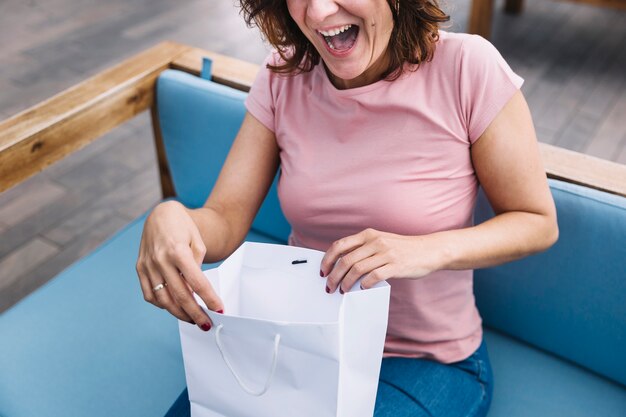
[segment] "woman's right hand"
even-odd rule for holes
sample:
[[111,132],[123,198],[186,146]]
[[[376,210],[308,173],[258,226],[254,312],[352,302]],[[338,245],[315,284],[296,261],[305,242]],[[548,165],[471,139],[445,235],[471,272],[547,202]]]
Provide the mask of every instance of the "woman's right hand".
[[222,313],[224,308],[222,302],[202,272],[201,267],[206,251],[206,247],[198,229],[187,208],[177,201],[167,201],[156,206],[145,222],[136,267],[145,301],[168,311],[179,319],[198,325],[202,330],[207,331],[211,328],[211,321],[192,296],[194,292],[200,296],[210,310]]
[[[228,257],[243,241],[258,210],[270,187],[279,167],[279,150],[274,133],[247,112],[242,125],[208,199],[203,208],[191,211],[175,200],[159,204],[146,219],[137,264],[137,271],[145,300],[168,311],[179,319],[196,324],[205,331],[210,329],[211,321],[194,299],[193,293],[197,294],[211,311],[223,312],[223,304],[202,272],[200,266],[205,256],[212,261]],[[212,240],[208,255],[205,241]]]

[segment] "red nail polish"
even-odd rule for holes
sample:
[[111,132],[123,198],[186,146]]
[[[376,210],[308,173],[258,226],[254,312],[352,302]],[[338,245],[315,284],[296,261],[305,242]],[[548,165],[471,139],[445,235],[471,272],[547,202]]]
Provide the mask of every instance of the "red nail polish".
[[339,290],[340,294],[342,294],[343,296],[344,292],[343,290],[340,286]]
[[205,323],[200,326],[203,331],[208,331],[212,328],[211,327],[210,323]]
[[327,285],[326,287],[326,292],[329,293],[330,293],[330,289]]
[[320,277],[324,277],[324,274],[322,270],[320,268]]
[[222,309],[215,311],[220,314],[223,314],[224,312],[224,310]]

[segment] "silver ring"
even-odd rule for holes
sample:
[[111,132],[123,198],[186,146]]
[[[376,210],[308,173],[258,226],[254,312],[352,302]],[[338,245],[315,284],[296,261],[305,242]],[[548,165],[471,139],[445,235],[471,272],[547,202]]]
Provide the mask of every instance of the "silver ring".
[[160,284],[159,284],[154,287],[153,286],[153,291],[156,292],[166,287],[167,285],[167,283],[162,283]]

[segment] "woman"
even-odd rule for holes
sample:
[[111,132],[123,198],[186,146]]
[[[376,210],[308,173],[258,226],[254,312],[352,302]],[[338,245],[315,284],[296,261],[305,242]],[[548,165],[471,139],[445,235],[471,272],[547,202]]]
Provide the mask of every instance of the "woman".
[[[555,210],[541,162],[531,117],[520,89],[523,80],[514,74],[491,44],[478,36],[441,32],[437,26],[448,19],[433,0],[240,0],[248,24],[255,22],[277,51],[271,54],[256,80],[246,101],[248,112],[210,197],[203,208],[192,211],[173,201],[158,205],[146,221],[137,267],[144,299],[207,331],[212,323],[190,296],[195,291],[213,311],[223,312],[224,305],[202,275],[199,264],[225,259],[242,242],[279,166],[281,170],[279,192],[282,208],[292,227],[289,243],[325,251],[319,274],[327,280],[327,293],[348,291],[360,276],[363,289],[387,279],[392,289],[388,331],[375,416],[485,416],[491,400],[491,370],[472,290],[472,269],[492,266],[547,249],[556,241],[558,233]],[[497,215],[485,223],[473,227],[471,216],[479,182]]]

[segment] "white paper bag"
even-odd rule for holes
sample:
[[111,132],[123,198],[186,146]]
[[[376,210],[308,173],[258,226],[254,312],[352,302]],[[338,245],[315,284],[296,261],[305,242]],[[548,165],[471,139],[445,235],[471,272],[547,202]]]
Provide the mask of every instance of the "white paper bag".
[[358,283],[346,295],[325,293],[326,280],[318,275],[323,252],[294,247],[246,242],[217,268],[204,273],[224,302],[225,315],[208,311],[214,327],[207,333],[181,320],[179,325],[192,417],[368,417],[373,415],[387,322],[390,291],[389,285],[383,282],[368,290],[361,290]]

